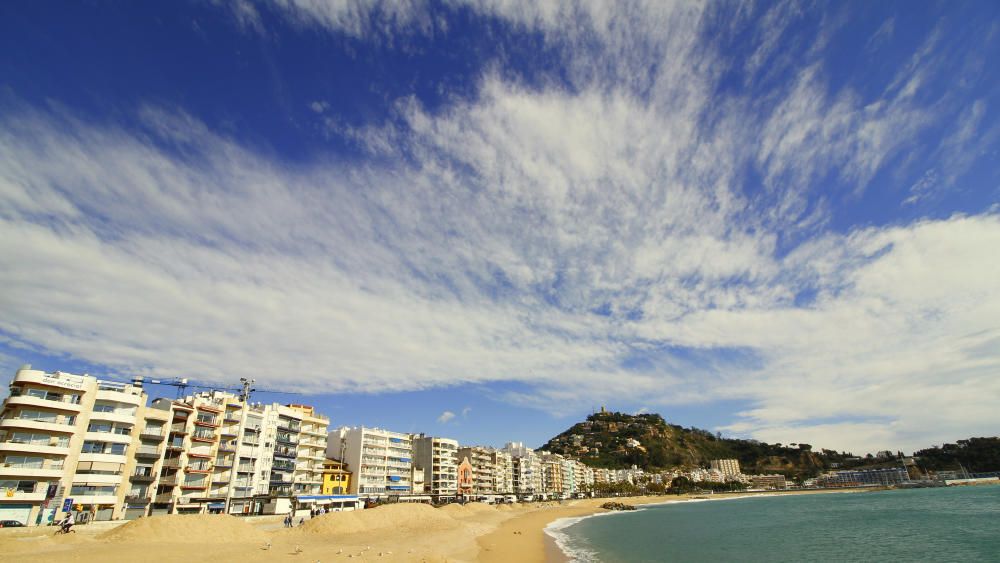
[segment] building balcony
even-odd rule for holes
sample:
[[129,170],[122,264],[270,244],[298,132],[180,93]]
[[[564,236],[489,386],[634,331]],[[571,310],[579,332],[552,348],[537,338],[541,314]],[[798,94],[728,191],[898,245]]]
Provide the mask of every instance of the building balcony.
[[210,443],[214,443],[216,440],[216,436],[196,435],[192,434],[190,438],[193,442]]
[[116,443],[130,444],[132,440],[130,434],[121,434],[113,432],[95,432],[89,431],[84,434],[84,439],[88,441],[113,442]]
[[148,505],[152,500],[146,496],[132,495],[127,495],[125,498],[125,502],[130,505]]
[[25,395],[12,395],[6,399],[8,407],[13,405],[48,408],[78,413],[82,410],[81,404],[72,402],[69,396],[54,400]]
[[196,426],[212,428],[217,428],[221,425],[216,421],[209,421],[198,419],[196,419],[193,421]]
[[197,473],[206,474],[211,472],[212,470],[211,466],[189,466],[184,469],[188,473]]
[[35,454],[41,454],[60,455],[64,456],[69,454],[69,446],[46,445],[34,443],[9,442],[0,442],[0,452],[11,452]]
[[222,414],[223,412],[222,408],[217,407],[206,404],[200,404],[196,406],[197,410],[218,414]]
[[78,460],[82,462],[101,462],[117,464],[123,464],[127,463],[127,458],[124,454],[102,453],[81,453]]
[[208,488],[208,482],[186,482],[181,484],[181,488],[187,490],[203,490]]
[[[118,503],[118,499],[116,495],[78,495],[72,497],[75,504],[92,505],[114,505]],[[44,493],[42,493],[42,494],[44,498]]]
[[140,394],[134,394],[122,391],[117,391],[106,389],[99,389],[95,395],[95,399],[103,401],[109,401],[134,406],[138,406],[144,403],[144,397]]
[[10,464],[0,464],[0,477],[5,478],[46,478],[57,479],[63,476],[64,471],[62,467],[54,468],[50,466],[44,466],[40,468],[23,466]]
[[158,482],[158,486],[165,487],[172,487],[177,485],[179,481],[176,475],[170,475],[168,476],[161,476]]
[[156,480],[157,476],[154,474],[148,474],[141,473],[137,474],[132,474],[129,479],[134,482],[151,482]]
[[135,424],[136,420],[135,413],[123,412],[118,411],[114,412],[101,412],[93,411],[89,416],[91,421],[98,420],[109,422],[117,422],[131,425]]
[[162,463],[162,468],[176,468],[180,466],[180,457],[173,457],[171,458],[165,458]]
[[173,498],[173,493],[161,493],[154,496],[154,502],[159,503],[167,503],[172,502]]
[[145,459],[157,459],[161,456],[162,452],[161,448],[141,446],[135,450],[135,454],[134,454],[136,458]]
[[140,434],[140,438],[144,440],[161,441],[165,439],[165,433],[161,430],[157,431],[153,430],[143,430]]
[[187,434],[188,432],[186,423],[180,422],[174,423],[170,426],[170,432],[174,434]]
[[68,434],[75,432],[76,427],[61,421],[64,417],[59,416],[56,422],[47,422],[42,420],[15,418],[8,418],[0,420],[0,429],[23,429],[38,430],[46,432],[50,432]]
[[86,378],[70,374],[58,372],[48,373],[40,370],[26,369],[21,369],[16,372],[14,379],[12,383],[16,384],[33,383],[48,386],[77,391],[83,390],[86,385]]

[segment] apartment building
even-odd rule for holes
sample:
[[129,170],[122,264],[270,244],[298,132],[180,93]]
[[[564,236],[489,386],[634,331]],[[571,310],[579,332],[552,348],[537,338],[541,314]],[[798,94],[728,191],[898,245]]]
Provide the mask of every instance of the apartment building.
[[75,510],[81,519],[109,520],[121,516],[128,491],[123,485],[125,477],[134,468],[133,444],[138,442],[139,426],[136,421],[146,400],[142,389],[126,384],[104,381],[88,375],[81,376],[60,372],[48,373],[25,366],[18,370],[10,384],[10,395],[4,400],[0,417],[0,488],[6,489],[0,496],[0,519],[16,520],[28,525],[45,524],[61,517],[66,508]]
[[541,464],[543,480],[542,492],[549,494],[554,494],[558,495],[563,493],[564,483],[564,475],[563,460],[560,456],[546,455],[542,457]]
[[[171,415],[169,411],[144,407],[142,415],[142,426],[139,433],[139,442],[132,455],[135,461],[132,471],[128,475],[128,492],[125,498],[126,505],[124,519],[134,519],[149,514],[151,503],[155,494],[159,475],[162,469],[162,461],[165,448],[164,444],[167,436],[167,429],[171,421]],[[164,514],[167,510],[160,510]]]
[[153,513],[167,512],[180,513],[223,512],[231,495],[230,490],[242,417],[242,405],[237,395],[216,391],[189,396],[181,400],[155,399],[150,408],[170,413],[166,445],[151,509]]
[[268,445],[263,438],[266,414],[263,406],[258,404],[238,404],[239,409],[232,404],[227,405],[227,415],[225,421],[230,427],[226,433],[228,439],[234,429],[239,433],[237,439],[229,442],[235,446],[233,477],[227,499],[229,514],[255,514],[260,512],[263,504],[260,498],[268,495],[270,470],[273,457],[273,444]]
[[425,491],[434,496],[443,497],[452,497],[457,494],[458,478],[458,442],[452,439],[437,437],[432,437],[420,434],[412,436],[414,463],[424,469]]
[[493,477],[494,475],[493,490],[498,494],[510,494],[514,492],[513,479],[513,460],[509,453],[499,450],[492,450],[490,456],[493,468]]
[[520,442],[510,442],[505,445],[504,451],[512,457],[512,482],[513,492],[520,495],[530,495],[542,493],[544,489],[544,482],[542,466],[540,457],[530,448],[526,447]]
[[472,478],[471,495],[486,495],[497,494],[496,483],[496,466],[492,449],[478,446],[460,447],[456,456],[460,460],[468,459],[472,471]]
[[412,486],[414,470],[413,457],[413,445],[410,435],[376,428],[358,427],[343,427],[327,434],[327,457],[340,460],[355,469],[349,488],[351,494],[355,494],[368,498],[380,498],[392,495],[410,494],[413,490]]
[[293,492],[297,497],[318,495],[322,493],[326,444],[326,438],[328,433],[329,419],[323,415],[319,415],[312,406],[293,404],[283,407],[290,410],[293,417],[297,417],[300,423],[299,428],[299,439],[297,447],[297,454],[293,476]]
[[741,475],[741,471],[738,460],[734,459],[718,459],[710,461],[710,469],[716,470],[722,473],[724,479],[730,477],[737,477]]

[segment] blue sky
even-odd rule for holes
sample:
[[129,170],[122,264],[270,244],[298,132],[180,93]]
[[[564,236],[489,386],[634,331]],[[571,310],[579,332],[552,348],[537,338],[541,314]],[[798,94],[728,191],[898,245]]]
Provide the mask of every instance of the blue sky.
[[0,366],[10,374],[21,364],[121,378],[136,374],[228,385],[253,376],[261,387],[307,393],[270,398],[313,402],[337,424],[365,424],[455,437],[466,443],[543,442],[596,407],[663,413],[669,421],[774,442],[798,442],[857,451],[917,447],[997,431],[1000,388],[1000,69],[1000,7],[993,3],[448,2],[217,1],[147,3],[5,3],[0,9]]

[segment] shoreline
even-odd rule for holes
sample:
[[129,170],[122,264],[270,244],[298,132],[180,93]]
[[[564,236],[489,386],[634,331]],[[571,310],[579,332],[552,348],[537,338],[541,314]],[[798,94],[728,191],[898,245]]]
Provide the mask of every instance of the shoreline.
[[[619,513],[599,508],[605,502],[616,501],[637,506],[648,506],[693,502],[723,501],[750,498],[824,494],[873,492],[887,489],[881,488],[849,488],[794,491],[778,491],[743,493],[726,493],[711,495],[692,494],[633,497],[614,497],[571,501],[566,504],[540,508],[516,515],[504,522],[495,530],[476,538],[481,550],[476,560],[499,563],[503,561],[554,561],[565,562],[572,561],[572,555],[565,552],[559,542],[559,529],[570,526],[584,519],[604,515],[611,515]],[[573,521],[553,530],[552,525],[568,520]]]
[[584,499],[542,503],[495,506],[475,503],[434,508],[427,505],[389,505],[371,510],[326,514],[293,529],[275,528],[273,517],[247,520],[224,515],[154,516],[133,521],[83,526],[72,536],[55,536],[52,528],[13,528],[0,530],[0,561],[64,562],[67,558],[83,562],[106,563],[148,561],[176,561],[182,553],[215,553],[215,561],[249,563],[282,560],[334,561],[363,560],[422,562],[470,561],[503,562],[569,561],[573,557],[562,551],[551,526],[560,520],[565,528],[582,519],[617,513],[600,508],[603,503],[613,501],[639,506],[786,495],[848,493],[872,489],[746,493],[706,495],[670,495]]

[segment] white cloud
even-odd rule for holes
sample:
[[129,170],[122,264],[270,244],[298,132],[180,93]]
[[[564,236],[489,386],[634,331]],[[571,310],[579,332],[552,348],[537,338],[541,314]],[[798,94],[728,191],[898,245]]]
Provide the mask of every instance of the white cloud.
[[[998,362],[997,215],[986,214],[839,231],[825,230],[835,198],[823,188],[836,184],[857,195],[937,114],[902,81],[873,102],[847,87],[832,91],[820,63],[811,63],[791,86],[767,93],[767,102],[719,92],[719,69],[728,65],[699,32],[708,8],[655,2],[646,5],[495,2],[472,7],[542,33],[564,55],[571,86],[523,84],[498,71],[483,74],[477,95],[431,112],[412,99],[400,100],[391,123],[333,130],[366,148],[373,161],[292,164],[214,131],[178,108],[143,108],[134,122],[111,124],[81,121],[66,111],[12,106],[0,116],[0,331],[14,344],[65,354],[119,371],[229,382],[245,374],[271,386],[328,392],[420,389],[469,382],[520,381],[529,390],[505,393],[508,400],[562,414],[599,401],[633,401],[654,410],[664,405],[730,399],[751,402],[730,429],[768,439],[842,448],[907,446],[964,435],[1000,422],[990,408]],[[297,21],[355,35],[423,28],[420,3],[327,3],[287,0],[275,4]],[[743,65],[752,75],[773,54],[772,36],[762,34],[757,57]],[[743,183],[748,169],[764,180],[761,193]],[[913,75],[927,76],[923,55],[914,58]],[[964,123],[979,124],[975,105]]]
[[472,411],[472,408],[467,406],[468,407],[464,407],[461,411],[461,415],[463,418],[467,418],[468,414]]
[[445,424],[447,423],[456,417],[455,413],[446,410],[437,418],[437,422],[441,424]]

